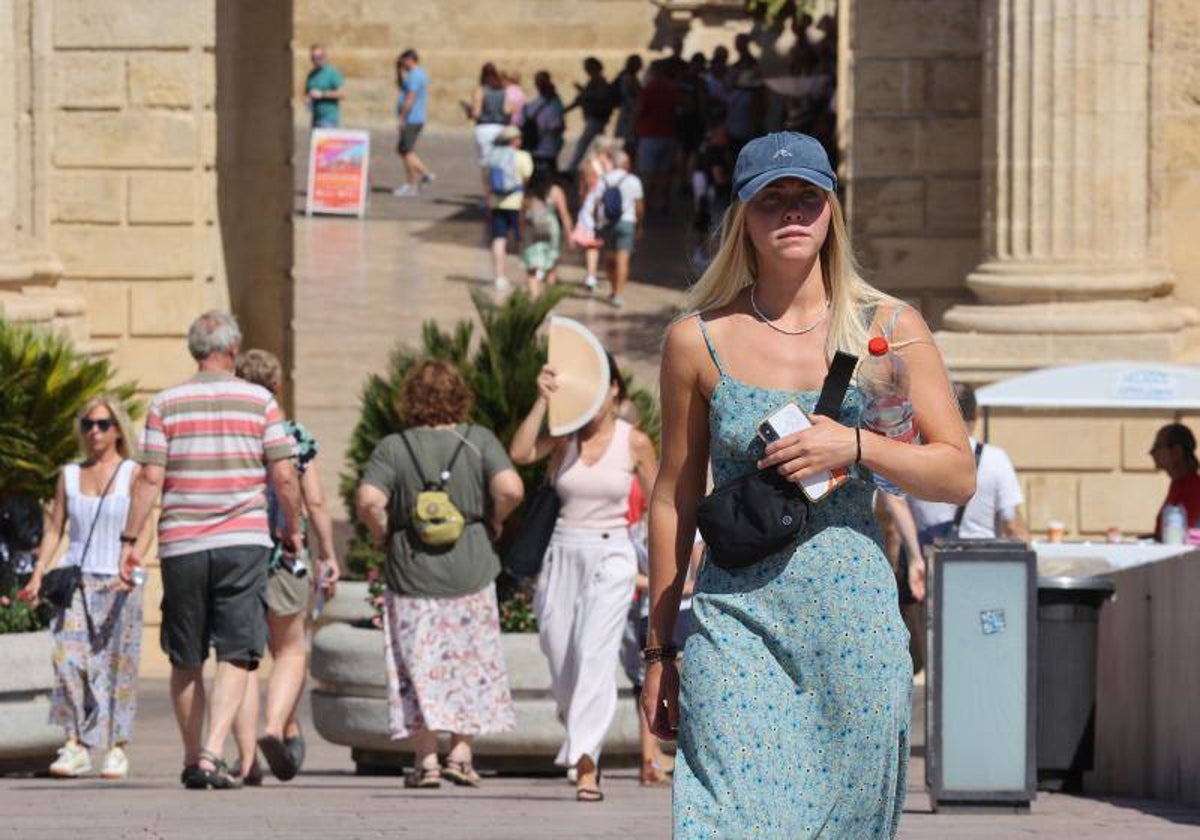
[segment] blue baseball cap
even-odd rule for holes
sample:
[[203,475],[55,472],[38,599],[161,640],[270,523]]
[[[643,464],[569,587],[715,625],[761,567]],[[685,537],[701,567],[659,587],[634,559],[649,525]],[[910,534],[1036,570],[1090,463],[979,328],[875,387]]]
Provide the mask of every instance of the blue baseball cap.
[[808,135],[795,132],[774,132],[752,140],[744,146],[737,158],[734,174],[734,190],[738,199],[744,202],[749,200],[768,184],[783,178],[798,178],[830,192],[836,188],[837,180],[827,154],[819,141]]

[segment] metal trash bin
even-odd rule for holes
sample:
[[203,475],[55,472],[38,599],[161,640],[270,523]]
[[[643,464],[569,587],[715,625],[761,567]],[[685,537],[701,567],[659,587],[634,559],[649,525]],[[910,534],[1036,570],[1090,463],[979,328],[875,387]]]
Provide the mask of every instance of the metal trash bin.
[[1098,618],[1103,603],[1111,598],[1115,589],[1113,582],[1105,577],[1039,577],[1038,583],[1037,772],[1039,790],[1082,792],[1083,774],[1093,768]]
[[931,639],[927,664],[927,735],[926,774],[931,803],[935,812],[980,811],[1027,812],[1036,794],[1035,728],[1036,688],[1036,555],[1021,541],[960,539],[941,542],[934,554],[932,584],[927,594],[927,631]]

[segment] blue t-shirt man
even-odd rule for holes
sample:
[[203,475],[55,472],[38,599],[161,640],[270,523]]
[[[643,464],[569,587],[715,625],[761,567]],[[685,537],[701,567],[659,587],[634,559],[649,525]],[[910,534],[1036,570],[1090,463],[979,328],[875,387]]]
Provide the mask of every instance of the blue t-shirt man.
[[[340,122],[340,101],[336,98],[328,98],[323,95],[328,92],[339,91],[344,83],[342,74],[330,65],[324,64],[312,68],[307,77],[305,87],[306,94],[310,97],[313,128],[328,127],[337,127]],[[314,91],[320,92],[314,96]]]
[[413,94],[413,103],[404,119],[406,123],[412,125],[423,125],[426,121],[429,78],[427,73],[420,65],[415,65],[407,70],[401,89],[402,95],[397,107],[402,111],[408,96]]

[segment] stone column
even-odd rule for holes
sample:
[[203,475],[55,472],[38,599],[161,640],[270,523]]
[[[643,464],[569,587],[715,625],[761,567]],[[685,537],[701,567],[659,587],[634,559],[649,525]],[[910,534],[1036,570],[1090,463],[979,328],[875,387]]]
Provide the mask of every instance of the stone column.
[[1148,131],[1151,103],[1150,0],[985,0],[984,203],[984,260],[965,280],[981,303],[957,306],[946,312],[940,342],[959,375],[980,381],[1047,364],[1112,358],[1173,359],[1184,352],[1198,313],[1167,298],[1173,286],[1152,229],[1154,195]]

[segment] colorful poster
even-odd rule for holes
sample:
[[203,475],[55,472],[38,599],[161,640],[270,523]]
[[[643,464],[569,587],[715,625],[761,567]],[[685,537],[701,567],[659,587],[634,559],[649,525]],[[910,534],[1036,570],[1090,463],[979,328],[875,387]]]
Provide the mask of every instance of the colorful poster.
[[311,136],[306,211],[307,215],[318,213],[364,216],[366,202],[370,148],[369,134],[365,131],[334,129],[314,129]]

